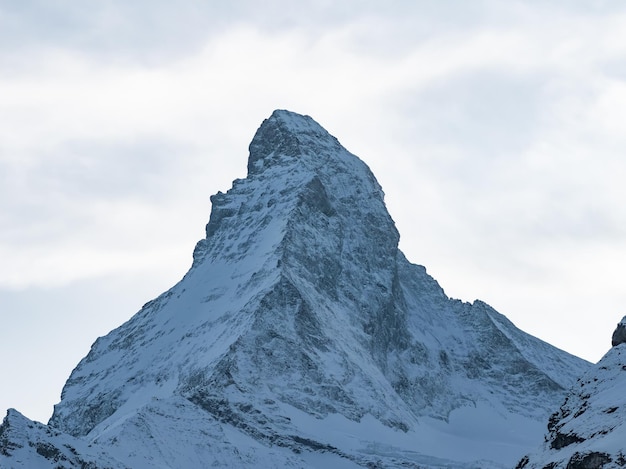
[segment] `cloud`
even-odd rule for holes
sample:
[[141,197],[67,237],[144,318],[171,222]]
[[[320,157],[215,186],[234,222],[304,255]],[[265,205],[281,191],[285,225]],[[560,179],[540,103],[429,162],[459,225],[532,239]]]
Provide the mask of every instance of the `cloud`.
[[144,65],[154,65],[177,59],[182,55],[194,54],[211,33],[218,35],[222,21],[228,22],[229,9],[214,3],[191,1],[180,2],[175,6],[166,1],[138,2],[109,1],[92,4],[75,4],[63,0],[51,1],[4,1],[1,11],[0,22],[0,41],[3,45],[1,51],[17,59],[15,52],[21,54],[44,48],[44,52],[52,48],[75,51],[109,61],[139,62]]
[[[452,297],[485,299],[525,329],[594,359],[603,351],[603,334],[610,334],[625,300],[619,280],[624,277],[625,164],[623,124],[626,105],[626,6],[616,2],[551,1],[333,2],[322,0],[298,4],[286,1],[178,2],[154,1],[83,3],[33,0],[2,2],[0,12],[0,288],[32,296],[58,315],[77,312],[60,298],[92,282],[101,286],[86,289],[98,303],[108,278],[122,278],[131,282],[156,277],[163,290],[184,273],[209,215],[209,194],[228,189],[230,180],[245,176],[247,145],[261,122],[277,107],[311,115],[371,167],[384,188],[388,205],[402,235],[401,246],[411,260],[426,265]],[[591,310],[597,325],[582,342],[580,324],[588,324]],[[567,332],[556,339],[550,333],[566,321]],[[138,285],[136,303],[150,299]]]
[[[507,9],[491,2],[438,5],[397,1],[392,9],[371,4],[361,9],[333,8],[326,2],[313,2],[302,12],[278,2],[262,8],[253,2],[237,2],[211,10],[197,2],[186,2],[174,12],[162,1],[150,5],[111,2],[92,11],[59,3],[40,9],[36,3],[15,6],[3,17],[25,20],[25,31],[41,27],[28,44],[40,53],[23,73],[4,77],[0,133],[2,165],[12,177],[3,191],[19,195],[20,202],[5,205],[5,226],[23,226],[12,239],[30,239],[26,233],[55,233],[59,239],[82,230],[92,233],[94,246],[106,226],[95,221],[107,218],[111,230],[122,233],[109,213],[137,212],[124,221],[127,231],[147,233],[137,222],[156,223],[144,215],[168,199],[171,206],[210,187],[224,189],[224,181],[243,175],[246,144],[258,124],[273,108],[284,107],[311,114],[375,167],[394,205],[403,203],[394,186],[408,190],[409,198],[426,197],[439,213],[422,212],[448,231],[450,245],[467,246],[453,234],[474,229],[474,239],[502,245],[568,232],[573,236],[592,236],[592,231],[580,229],[594,219],[595,230],[618,226],[608,199],[622,194],[615,181],[608,185],[600,168],[610,166],[619,174],[620,162],[609,163],[621,146],[619,103],[624,93],[615,67],[624,51],[619,42],[621,23],[614,12],[591,12],[556,3],[546,6],[513,3]],[[190,30],[174,39],[169,59],[150,63],[129,61],[136,54],[151,54],[183,29]],[[402,167],[411,168],[424,192],[415,191],[395,173]],[[603,153],[590,165],[588,155],[600,148]],[[161,217],[171,217],[175,210],[161,207]],[[590,46],[590,39],[606,47],[599,51]],[[406,209],[393,207],[404,221]],[[194,193],[180,188],[193,182]],[[495,215],[500,223],[486,230]],[[562,13],[555,21],[546,13]],[[140,196],[142,202],[123,203]],[[78,193],[87,204],[77,203]]]

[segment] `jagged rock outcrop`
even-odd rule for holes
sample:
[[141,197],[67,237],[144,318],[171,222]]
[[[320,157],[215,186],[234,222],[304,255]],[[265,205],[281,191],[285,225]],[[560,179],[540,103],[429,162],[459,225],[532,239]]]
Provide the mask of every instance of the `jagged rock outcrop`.
[[116,460],[108,454],[106,449],[92,445],[88,442],[78,438],[74,438],[49,426],[36,422],[32,422],[14,409],[9,409],[0,427],[0,467],[4,469],[17,468],[72,468],[95,469],[101,468],[120,469],[131,469],[125,464]]
[[623,318],[613,335],[614,345],[601,360],[576,382],[557,411],[552,414],[548,422],[548,432],[542,449],[535,454],[527,456],[518,463],[518,469],[549,469],[607,469],[626,467],[626,390],[626,344],[618,339],[624,326]]
[[612,336],[612,346],[616,346],[623,343],[626,343],[626,317],[624,317],[618,324]]
[[108,450],[109,456],[132,467],[431,467],[510,467],[540,436],[540,423],[561,400],[566,389],[589,364],[524,333],[484,302],[465,303],[449,298],[423,267],[409,263],[398,249],[399,234],[385,206],[382,190],[368,167],[309,117],[278,110],[262,124],[251,143],[247,178],[235,180],[230,191],[214,195],[205,238],[195,246],[192,268],[178,284],[142,308],[132,319],[97,341],[69,377],[48,428]]

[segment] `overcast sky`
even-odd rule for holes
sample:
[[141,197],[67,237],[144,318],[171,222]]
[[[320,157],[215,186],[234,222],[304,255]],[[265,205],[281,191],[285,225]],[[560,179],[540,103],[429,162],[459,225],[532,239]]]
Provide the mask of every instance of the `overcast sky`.
[[247,147],[260,123],[278,107],[310,115],[371,167],[386,193],[387,206],[401,233],[401,248],[412,262],[425,265],[449,296],[467,301],[484,300],[526,331],[594,363],[609,349],[611,332],[626,310],[626,4],[622,1],[347,1],[137,1],[0,0],[0,411],[13,406],[32,419],[47,421],[68,375],[96,339],[131,317],[143,304],[176,283],[190,267],[194,244],[203,237],[210,210],[209,195],[229,189],[233,179],[246,176]]

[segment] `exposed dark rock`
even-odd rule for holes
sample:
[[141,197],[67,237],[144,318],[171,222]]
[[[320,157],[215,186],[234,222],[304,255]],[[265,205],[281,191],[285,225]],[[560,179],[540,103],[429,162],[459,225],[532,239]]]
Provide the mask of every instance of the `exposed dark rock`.
[[51,459],[57,461],[61,460],[66,459],[58,448],[51,444],[43,442],[39,442],[34,445],[37,453],[47,459]]
[[560,449],[570,445],[574,443],[579,443],[585,441],[585,439],[578,436],[578,435],[572,433],[564,434],[557,432],[551,442],[550,447],[553,449]]
[[565,469],[602,469],[604,466],[612,461],[608,454],[597,452],[593,452],[585,454],[575,453],[569,461]]
[[626,317],[624,317],[618,324],[612,336],[612,346],[616,346],[622,343],[626,343]]
[[515,467],[515,469],[522,469],[526,467],[529,461],[529,457],[528,456],[524,456],[518,463]]

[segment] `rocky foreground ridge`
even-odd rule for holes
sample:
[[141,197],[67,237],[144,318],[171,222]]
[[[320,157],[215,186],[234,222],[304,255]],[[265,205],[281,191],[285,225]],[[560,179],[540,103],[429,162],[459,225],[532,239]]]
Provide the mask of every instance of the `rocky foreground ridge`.
[[385,206],[383,192],[369,168],[309,117],[277,110],[259,128],[250,145],[247,178],[235,180],[231,189],[211,197],[212,209],[205,237],[194,249],[192,267],[180,282],[145,306],[126,323],[97,340],[69,377],[48,425],[32,422],[11,409],[0,428],[0,467],[178,468],[233,467],[319,467],[508,468],[540,443],[545,422],[589,364],[517,329],[510,321],[483,302],[466,303],[449,298],[424,267],[410,263],[398,249],[399,234]]
[[517,465],[517,469],[610,469],[626,467],[626,316],[617,325],[612,337],[612,347],[602,359],[578,379],[557,411],[550,417],[545,442],[541,450],[522,459]]

